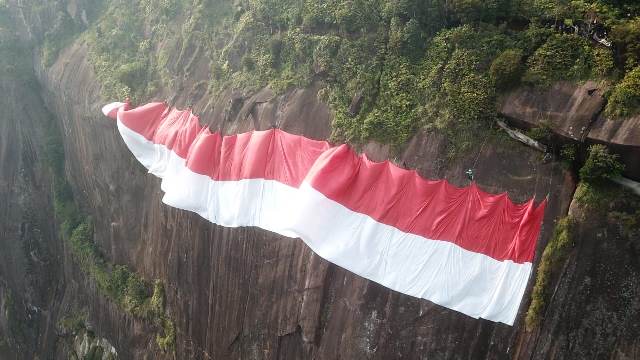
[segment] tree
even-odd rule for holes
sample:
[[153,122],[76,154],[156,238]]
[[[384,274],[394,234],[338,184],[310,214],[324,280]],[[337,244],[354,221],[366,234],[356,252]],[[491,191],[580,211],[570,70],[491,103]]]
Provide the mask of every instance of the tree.
[[624,168],[624,167],[618,160],[619,156],[616,154],[610,154],[606,146],[600,144],[596,144],[589,147],[588,151],[589,155],[585,163],[579,172],[581,180],[590,183],[598,183],[604,180],[614,178],[620,176]]
[[507,49],[495,58],[490,66],[489,73],[495,84],[497,90],[507,90],[518,84],[523,70],[521,61],[523,56],[522,50],[518,49]]

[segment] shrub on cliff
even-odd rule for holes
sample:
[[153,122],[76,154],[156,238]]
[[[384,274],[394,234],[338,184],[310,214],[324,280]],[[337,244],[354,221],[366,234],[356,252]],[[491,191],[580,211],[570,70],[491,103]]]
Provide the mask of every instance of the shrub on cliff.
[[143,305],[149,298],[149,287],[147,283],[141,278],[133,274],[128,279],[126,284],[126,288],[123,301],[126,308],[130,311],[134,313],[138,312]]
[[516,43],[516,47],[523,50],[523,54],[525,58],[529,58],[537,49],[545,43],[550,36],[554,34],[554,30],[547,27],[540,26],[540,25],[532,22],[527,29],[519,33],[515,33]]
[[415,81],[415,69],[406,59],[399,57],[387,60],[387,65],[382,75],[380,92],[376,106],[364,119],[362,130],[365,137],[375,139],[382,142],[388,142],[397,144],[406,142],[414,131],[417,124],[417,108],[418,104],[417,87]]
[[[55,216],[60,229],[60,236],[64,238],[75,261],[83,273],[93,280],[100,293],[106,298],[114,302],[122,310],[128,314],[148,320],[152,323],[162,332],[163,336],[157,335],[158,345],[163,351],[175,351],[175,325],[165,312],[165,293],[163,283],[158,280],[154,283],[152,296],[149,283],[123,265],[116,265],[109,263],[94,241],[94,228],[91,218],[82,213],[75,201],[71,187],[65,176],[65,156],[60,133],[54,125],[48,129],[47,155],[43,163],[48,166],[53,176],[54,182],[53,191]],[[60,325],[64,329],[77,328],[77,321],[71,319]]]
[[597,78],[604,78],[610,75],[614,67],[614,59],[612,50],[609,48],[600,47],[596,47],[592,49],[592,77]]
[[607,106],[605,110],[605,114],[612,117],[620,117],[631,116],[638,113],[640,110],[640,66],[637,66],[625,76],[623,80],[614,87],[608,100]]
[[544,119],[540,121],[538,126],[532,128],[527,131],[526,135],[535,140],[541,142],[545,144],[550,144],[554,135],[553,129],[548,119]]
[[115,265],[110,274],[108,274],[105,285],[106,285],[104,289],[108,295],[113,299],[119,302],[122,302],[127,286],[128,281],[132,274],[126,266],[120,265]]
[[479,131],[485,129],[495,115],[495,88],[487,71],[492,59],[500,53],[501,49],[513,45],[513,41],[496,32],[495,28],[475,29],[470,26],[462,26],[454,29],[442,31],[432,40],[422,65],[420,87],[424,95],[424,104],[421,108],[421,116],[424,125],[446,132],[450,141],[450,155],[463,152],[471,146],[471,141],[478,138]]
[[163,335],[156,335],[156,342],[159,347],[162,351],[166,353],[175,351],[176,331],[174,322],[164,317],[161,321],[161,326],[163,331]]
[[623,164],[618,161],[618,155],[609,153],[608,149],[603,145],[591,145],[588,150],[588,157],[579,173],[581,181],[575,192],[574,198],[576,202],[586,207],[596,211],[603,211],[607,206],[615,192],[616,187],[611,185],[607,180],[620,176],[624,168]]
[[72,312],[60,318],[57,325],[65,332],[68,333],[75,334],[86,328],[87,314],[83,312]]
[[546,42],[536,50],[527,62],[527,72],[525,73],[524,80],[529,83],[541,86],[550,86],[554,81],[561,80],[578,80],[585,79],[591,75],[591,71],[593,60],[591,45],[587,40],[575,35],[570,35],[554,34],[548,38]]
[[639,64],[640,60],[640,17],[635,17],[637,18],[627,21],[622,21],[613,26],[610,35],[612,40],[618,49],[621,59],[620,59],[626,70],[630,70]]
[[125,84],[128,88],[133,89],[138,89],[140,86],[140,84],[146,84],[147,68],[147,64],[142,61],[134,61],[127,63],[123,64],[114,70],[114,76],[120,83]]
[[421,110],[422,125],[429,129],[436,129],[446,134],[448,139],[447,150],[449,157],[454,157],[480,144],[488,136],[488,130],[496,116],[496,90],[508,88],[518,83],[521,72],[520,62],[527,52],[533,52],[527,48],[543,41],[536,38],[545,36],[546,32],[534,28],[525,35],[509,33],[498,27],[483,25],[471,26],[466,25],[455,28],[441,31],[431,41],[424,58],[420,82],[421,88],[424,92]]
[[93,228],[89,221],[82,221],[72,232],[69,240],[70,242],[72,252],[83,271],[91,273],[91,268],[95,266],[96,260],[97,247],[93,241]]
[[153,293],[149,303],[150,307],[150,310],[157,315],[164,314],[165,306],[165,291],[163,283],[159,280],[154,281]]
[[525,326],[529,331],[538,325],[543,318],[543,313],[546,308],[550,294],[549,284],[551,280],[552,276],[556,275],[562,265],[565,261],[573,244],[573,240],[572,233],[573,223],[570,217],[566,217],[559,220],[556,224],[553,236],[545,248],[537,270],[536,279],[531,297],[532,298],[525,320]]
[[503,91],[511,88],[515,86],[519,83],[522,72],[522,65],[521,61],[523,57],[523,52],[519,49],[507,49],[495,58],[490,66],[489,73],[495,84],[497,90]]
[[585,163],[579,172],[581,180],[590,183],[599,183],[604,180],[619,177],[624,169],[624,165],[619,162],[617,154],[611,154],[604,145],[597,144],[589,147],[588,151],[589,155]]
[[[133,11],[130,6],[124,6],[118,3],[113,3],[105,10],[104,14],[86,35],[85,39],[89,48],[89,60],[102,87],[102,93],[105,98],[120,99],[131,97],[134,102],[140,100],[153,90],[153,87],[149,87],[151,81],[158,77],[155,61],[157,60],[152,54],[152,41],[145,32],[144,21],[140,21],[139,11]],[[162,26],[161,18],[157,18],[153,21],[159,25],[152,27],[152,35],[160,37]],[[142,6],[146,10],[148,5],[145,1],[142,5],[136,2],[135,9],[139,10],[138,5]],[[159,8],[161,4],[156,4]]]
[[48,67],[52,65],[57,58],[60,50],[70,44],[76,34],[80,32],[81,28],[78,24],[76,24],[66,11],[60,10],[57,11],[55,20],[53,23],[52,27],[47,30],[44,35],[44,39],[42,47],[42,62],[44,66]]

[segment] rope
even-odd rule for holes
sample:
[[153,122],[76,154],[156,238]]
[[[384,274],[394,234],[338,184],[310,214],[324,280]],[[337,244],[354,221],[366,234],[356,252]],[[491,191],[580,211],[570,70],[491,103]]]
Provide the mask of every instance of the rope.
[[550,178],[548,190],[547,195],[546,194],[547,200],[548,200],[550,196],[550,192],[552,191],[552,184],[553,178],[555,175],[555,169],[556,161],[554,160],[552,160],[552,166]]
[[489,132],[488,132],[484,139],[479,152],[478,153],[472,167],[472,169],[475,169],[476,165],[480,155],[482,152],[488,138],[490,134]]
[[537,193],[537,188],[539,180],[539,171],[540,163],[538,163],[535,168],[536,176],[536,178],[534,188],[533,196],[535,199],[535,197]]
[[478,153],[477,154],[475,159],[471,168],[468,169],[465,173],[470,181],[474,181],[474,169],[475,169],[480,156],[483,151],[485,145],[488,138],[490,134],[488,131],[484,138],[483,142]]

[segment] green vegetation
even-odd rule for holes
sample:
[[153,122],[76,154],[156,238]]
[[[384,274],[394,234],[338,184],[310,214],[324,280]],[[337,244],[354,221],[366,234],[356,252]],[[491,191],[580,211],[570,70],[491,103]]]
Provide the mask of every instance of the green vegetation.
[[[106,261],[93,240],[93,226],[90,218],[84,218],[75,227],[68,238],[72,254],[83,272],[89,275],[95,281],[100,292],[120,306],[125,311],[131,315],[141,317],[150,321],[157,325],[165,335],[158,344],[163,350],[171,348],[175,341],[175,332],[172,321],[167,317],[164,306],[164,289],[162,283],[158,281],[154,284],[152,293],[148,283],[123,265],[112,265]],[[63,224],[70,224],[73,219],[64,219]],[[56,216],[65,216],[57,213]]]
[[[579,172],[581,181],[576,190],[574,197],[576,203],[589,212],[599,212],[606,211],[615,200],[620,197],[621,190],[617,187],[611,185],[608,180],[620,176],[624,166],[618,162],[617,155],[610,154],[606,147],[602,145],[591,145],[588,150],[588,157]],[[545,248],[537,270],[536,280],[532,294],[532,300],[525,319],[526,327],[529,331],[537,326],[542,319],[551,290],[549,287],[553,277],[558,275],[558,271],[565,262],[574,243],[574,233],[575,225],[579,222],[584,222],[582,216],[570,215],[557,222],[553,236]],[[630,220],[626,213],[608,214],[608,216],[619,216],[619,219],[628,219],[627,223],[632,229],[636,224],[635,219]],[[563,152],[566,157],[575,157],[575,149],[564,148]]]
[[537,141],[540,141],[546,144],[550,144],[553,136],[553,130],[551,125],[547,119],[540,121],[538,126],[532,128],[527,132],[527,136]]
[[[83,310],[82,312],[72,312],[65,316],[59,320],[58,326],[63,332],[61,335],[68,352],[71,359],[94,360],[101,360],[105,355],[105,349],[100,345],[101,343],[96,337],[95,333],[86,327],[87,315]],[[80,355],[76,353],[76,348],[83,343],[81,352],[87,351],[80,359]],[[116,359],[112,353],[106,353],[106,359]]]
[[[606,79],[613,84],[605,114],[614,117],[631,116],[640,112],[640,6],[612,0],[522,0],[478,1],[456,0],[362,0],[344,1],[240,0],[235,2],[219,0],[113,0],[92,2],[89,28],[82,36],[89,49],[89,58],[107,99],[131,98],[138,103],[174,87],[181,76],[187,78],[200,68],[199,59],[211,60],[206,87],[213,97],[225,90],[231,88],[252,92],[266,85],[280,94],[293,87],[305,87],[316,81],[322,88],[319,95],[330,104],[334,115],[332,139],[359,144],[371,139],[400,147],[419,129],[443,133],[448,140],[450,157],[469,150],[489,132],[496,115],[496,96],[522,83],[545,88],[559,80],[576,81]],[[65,177],[64,152],[58,131],[51,128],[47,160],[54,175],[53,191],[56,219],[78,266],[94,280],[100,292],[129,314],[150,320],[158,326],[157,345],[164,351],[175,350],[176,326],[166,314],[164,289],[161,282],[149,283],[124,266],[109,263],[93,240],[93,223],[76,204],[71,187]],[[557,223],[555,233],[543,253],[526,321],[529,329],[539,324],[550,290],[548,284],[564,262],[572,246],[573,218],[564,218]],[[576,201],[595,208],[608,196],[606,179],[619,175],[623,167],[602,146],[592,146],[580,176],[582,181],[576,192]],[[55,19],[39,44],[44,65],[51,65],[63,48],[86,28],[70,17],[61,2],[53,1]],[[28,52],[17,42],[3,1],[0,6],[0,75],[20,74],[26,62],[20,61]],[[596,18],[610,29],[610,39],[615,43],[616,55],[610,48],[597,45],[584,37],[553,30],[551,24],[589,22]],[[530,137],[543,141],[552,135],[545,123],[529,132]],[[567,146],[561,150],[562,157],[574,162],[577,148]],[[51,10],[33,1],[27,4],[33,14]],[[350,104],[360,96],[362,101],[355,111]],[[68,329],[80,326],[69,319]]]
[[628,71],[636,67],[640,62],[640,17],[636,11],[636,17],[625,21],[620,21],[616,22],[611,31],[611,38],[619,49],[621,56],[620,62],[624,67],[624,69]]
[[605,22],[614,24],[624,20],[627,14],[637,15],[640,10],[640,4],[635,4],[631,1],[607,0],[574,0],[568,1],[560,0],[534,0],[532,1],[523,1],[524,9],[524,13],[533,18],[539,17],[560,19],[565,23],[572,24],[588,15],[595,16],[600,20]]
[[89,60],[93,65],[98,79],[101,83],[104,97],[110,99],[124,99],[129,97],[134,101],[139,101],[155,93],[163,76],[168,86],[171,80],[166,77],[168,55],[155,47],[164,41],[169,32],[168,21],[170,17],[175,17],[180,10],[181,2],[177,0],[143,0],[133,1],[116,0],[110,1],[103,14],[86,35],[85,39],[89,47]]
[[[594,72],[600,73],[606,75],[610,69],[602,69],[601,66],[613,65],[612,62],[608,62],[599,58],[596,60],[593,48],[589,41],[576,35],[569,35],[555,34],[550,36],[544,44],[537,49],[527,61],[527,70],[524,76],[523,80],[532,84],[546,86],[551,85],[554,81],[561,80],[582,80],[594,77]],[[594,66],[597,62],[599,66],[598,69],[594,71]],[[600,51],[598,53],[601,57],[607,55],[602,55]],[[609,51],[609,57],[612,58]]]
[[618,160],[619,156],[616,154],[611,154],[604,145],[597,144],[589,147],[588,152],[588,157],[583,167],[580,169],[579,174],[582,181],[593,184],[598,184],[606,180],[619,177],[624,169],[624,167]]
[[33,39],[35,43],[40,51],[41,59],[41,64],[45,67],[51,67],[59,55],[60,51],[72,43],[87,27],[85,21],[90,23],[94,21],[99,14],[101,14],[104,0],[93,0],[88,4],[84,4],[77,7],[83,10],[82,14],[78,13],[74,14],[75,19],[70,15],[69,11],[68,1],[62,0],[52,0],[44,2],[40,0],[24,0],[21,4],[22,13],[26,22],[44,22],[45,29],[43,35]]
[[587,160],[579,171],[581,181],[576,190],[574,197],[575,201],[591,211],[601,212],[606,211],[610,202],[617,194],[617,186],[613,185],[609,180],[619,177],[624,169],[624,165],[619,162],[617,154],[611,154],[608,150],[606,146],[598,144],[589,147]]
[[[452,155],[468,149],[489,129],[495,116],[496,93],[508,90],[522,82],[539,86],[548,86],[558,80],[578,81],[588,79],[613,78],[626,70],[614,57],[610,48],[598,47],[583,37],[559,33],[549,28],[549,23],[562,18],[568,24],[589,21],[594,14],[617,32],[616,46],[624,49],[624,59],[635,59],[636,22],[625,14],[638,14],[638,7],[626,7],[613,2],[578,0],[567,2],[539,0],[484,2],[475,1],[413,0],[298,1],[242,0],[234,3],[217,0],[139,0],[123,5],[122,0],[114,0],[105,5],[104,13],[85,36],[90,49],[90,59],[103,86],[104,95],[109,98],[131,97],[135,102],[148,98],[163,88],[173,88],[176,77],[191,74],[195,62],[205,56],[211,60],[209,91],[215,98],[223,89],[234,88],[251,92],[266,85],[278,93],[318,81],[322,84],[321,97],[330,104],[334,114],[333,140],[362,143],[370,139],[401,146],[420,128],[447,133]],[[362,99],[354,114],[350,105],[356,96]]]
[[525,320],[525,325],[528,331],[536,327],[542,320],[546,308],[547,300],[551,294],[549,286],[553,277],[558,275],[558,272],[566,260],[569,253],[574,244],[572,233],[573,221],[570,217],[566,217],[559,220],[556,224],[553,236],[545,248],[537,270],[536,278],[531,297],[532,297],[531,303],[527,312]]
[[562,161],[566,168],[572,169],[576,164],[576,160],[577,162],[579,148],[578,144],[573,143],[569,143],[562,146],[560,150],[560,157]]
[[62,329],[65,333],[76,334],[85,329],[86,329],[86,325],[87,314],[83,312],[73,312],[59,319],[58,323],[58,327]]
[[522,61],[523,55],[523,51],[520,49],[507,49],[500,53],[493,61],[490,66],[489,73],[495,84],[496,88],[501,91],[508,90],[518,85],[523,71]]
[[89,350],[85,356],[84,356],[83,360],[102,360],[104,353],[104,348],[100,346],[94,346],[89,349]]
[[156,342],[161,350],[165,352],[175,352],[175,339],[176,335],[175,328],[175,324],[170,320],[165,318],[161,320],[161,324],[163,331],[163,335],[158,334],[156,337]]
[[[96,284],[100,292],[109,299],[119,305],[121,309],[131,315],[143,318],[155,324],[163,335],[158,335],[158,345],[165,351],[172,351],[175,346],[175,327],[165,311],[164,300],[164,289],[162,283],[157,279],[152,288],[150,284],[123,265],[114,265],[107,261],[93,240],[94,231],[91,218],[84,215],[75,202],[70,185],[67,181],[64,172],[64,150],[56,127],[51,126],[47,143],[47,156],[46,160],[54,176],[53,194],[55,215],[60,228],[60,236],[65,239],[76,262],[82,271],[89,276]],[[61,326],[65,329],[79,330],[81,318],[79,316],[62,319]]]
[[496,115],[495,95],[496,90],[488,69],[494,58],[504,51],[513,47],[515,39],[500,33],[495,27],[487,27],[480,29],[469,26],[462,26],[448,30],[441,31],[432,40],[421,68],[420,85],[425,102],[421,107],[422,125],[429,129],[434,129],[446,133],[449,140],[449,155],[453,156],[469,149],[474,142],[484,137]]
[[615,66],[614,57],[612,51],[606,48],[600,47],[596,47],[591,49],[591,77],[595,79],[604,78],[608,77],[614,70]]
[[[42,62],[45,67],[51,66],[57,58],[61,50],[65,47],[70,44],[74,37],[81,29],[79,25],[73,21],[67,12],[62,9],[58,9],[56,13],[56,17],[52,27],[45,32],[42,48]],[[61,3],[56,3],[60,6],[64,5]]]
[[615,193],[616,187],[610,184],[601,183],[597,184],[586,182],[580,182],[577,187],[574,194],[574,201],[583,206],[595,212],[605,212],[607,208],[607,203]]
[[609,97],[605,112],[608,116],[619,117],[630,116],[636,114],[640,111],[640,66],[638,66],[626,74],[626,75],[613,89]]
[[[87,35],[87,42],[90,46],[89,59],[92,63],[97,76],[103,87],[103,95],[108,98],[123,99],[129,97],[136,99],[146,94],[147,80],[149,63],[150,41],[147,41],[141,36],[144,24],[137,20],[138,12],[132,11],[131,7],[118,1],[107,10],[107,11],[93,31]],[[120,50],[114,51],[114,47]]]
[[159,280],[155,280],[153,287],[153,292],[150,301],[150,310],[158,314],[164,312],[165,306],[165,292],[163,283]]

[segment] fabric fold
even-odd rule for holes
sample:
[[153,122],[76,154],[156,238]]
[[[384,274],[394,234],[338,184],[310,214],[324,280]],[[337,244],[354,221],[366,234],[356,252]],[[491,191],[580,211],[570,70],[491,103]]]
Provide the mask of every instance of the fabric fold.
[[353,152],[347,145],[331,146],[325,141],[314,140],[275,129],[223,136],[200,125],[199,119],[188,110],[170,109],[165,103],[151,103],[133,109],[126,103],[113,103],[103,107],[103,114],[117,120],[118,129],[126,145],[143,166],[160,178],[164,204],[196,213],[215,224],[229,227],[254,226],[286,236],[299,238],[321,257],[356,274],[405,294],[425,299],[476,318],[481,318],[513,325],[527,285],[544,212],[545,200],[536,207],[533,200],[523,204],[515,204],[504,194],[494,195],[483,192],[475,183],[460,189],[443,180],[422,179],[415,171],[401,168],[387,161],[377,163]]

